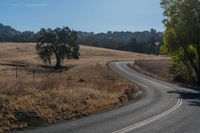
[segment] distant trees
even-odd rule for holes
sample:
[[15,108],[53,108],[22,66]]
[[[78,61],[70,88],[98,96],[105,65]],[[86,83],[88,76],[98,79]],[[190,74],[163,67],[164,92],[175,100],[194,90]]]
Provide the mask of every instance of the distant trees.
[[150,31],[136,32],[113,32],[109,31],[106,33],[97,33],[97,34],[85,32],[78,32],[78,41],[80,44],[100,47],[113,49],[129,51],[142,53],[153,54],[159,54],[160,46],[161,43],[163,38],[162,37],[163,34],[160,32],[155,31],[157,30],[151,29]]
[[[158,55],[160,54],[160,49],[162,42],[162,40],[156,40],[156,39],[152,37],[152,39],[151,37],[148,41],[149,47],[149,52],[153,54]],[[148,51],[148,48],[147,49]]]
[[51,63],[51,59],[53,55],[54,55],[56,59],[56,63],[55,68],[57,69],[61,68],[61,63],[65,58],[69,59],[76,58],[74,59],[79,59],[79,46],[76,41],[77,41],[77,32],[74,31],[69,29],[68,27],[65,27],[61,28],[57,28],[53,30],[51,29],[41,29],[39,33],[38,32],[38,37],[37,42],[36,49],[39,56],[45,63]]
[[[110,49],[123,50],[142,53],[151,54],[159,54],[159,51],[160,45],[154,45],[158,42],[161,44],[160,42],[162,42],[163,34],[162,32],[158,32],[154,29],[150,29],[150,31],[136,32],[122,32],[124,31],[119,32],[115,32],[109,31],[106,33],[98,33],[96,34],[92,32],[80,32],[82,31],[77,32],[77,43],[80,44],[93,46],[97,47],[110,48]],[[37,42],[37,38],[39,37],[40,32],[35,33],[30,31],[21,32],[16,30],[9,26],[6,26],[2,24],[0,24],[0,42]]]
[[145,53],[146,52],[144,48],[145,44],[146,45],[148,44],[142,41],[137,41],[137,39],[135,38],[131,38],[129,42],[128,40],[128,43],[123,45],[117,49],[121,50],[132,51],[132,52]]
[[174,73],[176,74],[178,73],[182,75],[184,79],[189,80],[197,81],[199,86],[200,84],[200,1],[198,0],[161,0],[161,4],[164,10],[164,14],[166,18],[164,22],[166,29],[164,35],[164,44],[161,49],[162,51],[163,52],[171,55],[173,59],[173,63]]
[[35,42],[37,37],[36,38],[36,34],[33,32],[29,31],[21,32],[16,30],[9,26],[6,26],[2,24],[0,24],[0,42]]

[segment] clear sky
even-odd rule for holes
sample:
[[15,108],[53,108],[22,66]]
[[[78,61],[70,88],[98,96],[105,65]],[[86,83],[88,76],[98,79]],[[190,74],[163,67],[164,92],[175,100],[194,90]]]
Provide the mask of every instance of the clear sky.
[[160,6],[160,0],[0,0],[0,23],[11,26],[21,31],[27,30],[38,31],[41,27],[48,28],[53,28],[57,27],[68,26],[75,30],[93,32],[120,31],[139,31],[148,30],[153,27],[159,31],[163,31],[164,29],[162,22],[163,17],[162,14],[162,10]]

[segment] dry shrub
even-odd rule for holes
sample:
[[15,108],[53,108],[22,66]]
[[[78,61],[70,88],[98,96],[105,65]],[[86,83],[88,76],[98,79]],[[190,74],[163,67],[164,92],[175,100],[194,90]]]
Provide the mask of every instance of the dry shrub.
[[[0,124],[3,128],[4,131],[6,131],[18,128],[23,128],[29,126],[34,126],[38,123],[43,122],[49,122],[51,123],[61,119],[66,119],[77,118],[82,117],[94,112],[101,111],[108,108],[113,107],[127,101],[121,101],[117,98],[125,94],[124,89],[128,85],[130,85],[130,83],[118,80],[117,81],[116,75],[111,73],[108,69],[101,67],[97,68],[89,68],[90,72],[92,71],[95,74],[96,80],[89,76],[86,78],[81,78],[88,74],[88,68],[82,74],[76,77],[76,72],[71,74],[69,77],[75,77],[72,79],[68,80],[68,77],[64,77],[66,78],[59,79],[57,75],[52,74],[49,78],[45,77],[35,80],[31,80],[19,79],[15,82],[11,82],[7,80],[1,80],[0,87],[0,97],[1,101],[0,103],[1,109]],[[84,80],[84,82],[80,82],[80,79]]]
[[171,60],[167,59],[161,59],[163,60],[158,59],[160,60],[139,60],[135,61],[135,64],[131,64],[128,66],[132,67],[140,72],[153,77],[164,80],[171,81],[173,80],[173,74],[172,74],[170,69],[171,67]]
[[37,89],[42,90],[51,90],[55,88],[59,88],[60,84],[61,84],[60,80],[59,80],[56,78],[55,78],[49,77],[51,78],[44,79],[38,82],[35,82],[36,86]]

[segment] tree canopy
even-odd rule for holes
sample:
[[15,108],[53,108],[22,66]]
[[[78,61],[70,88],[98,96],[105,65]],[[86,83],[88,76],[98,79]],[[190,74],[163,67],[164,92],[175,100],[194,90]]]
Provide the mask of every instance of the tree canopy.
[[178,72],[183,74],[184,78],[192,80],[196,80],[200,85],[200,1],[198,0],[161,0],[161,6],[162,6],[164,10],[164,14],[165,18],[163,22],[164,22],[166,29],[164,35],[164,44],[161,49],[163,51],[169,54],[173,57],[174,65],[175,72],[178,73]]
[[70,59],[74,58],[75,59],[79,59],[79,46],[76,41],[77,41],[77,32],[74,31],[69,29],[68,27],[64,27],[62,28],[57,28],[53,30],[51,29],[41,29],[39,33],[38,34],[38,38],[36,48],[38,54],[41,59],[46,63],[51,63],[52,56],[54,55],[56,58],[56,63],[55,67],[56,69],[61,68],[61,63],[65,58]]

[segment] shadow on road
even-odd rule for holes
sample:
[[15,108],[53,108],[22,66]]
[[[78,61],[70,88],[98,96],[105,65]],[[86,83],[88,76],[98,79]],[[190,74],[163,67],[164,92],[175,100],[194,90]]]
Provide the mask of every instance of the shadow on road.
[[189,105],[196,106],[200,106],[200,90],[198,90],[195,88],[189,88],[191,89],[180,90],[168,91],[168,93],[171,93],[178,94],[180,97],[181,98],[184,100],[188,101],[189,103]]

